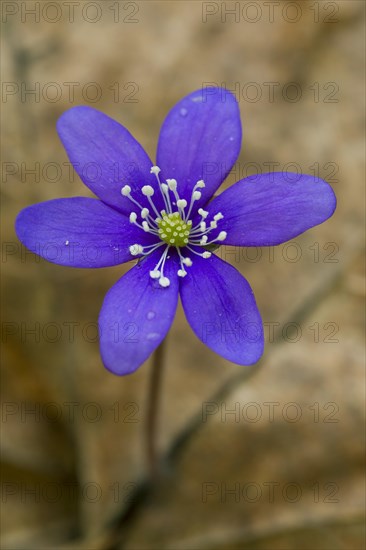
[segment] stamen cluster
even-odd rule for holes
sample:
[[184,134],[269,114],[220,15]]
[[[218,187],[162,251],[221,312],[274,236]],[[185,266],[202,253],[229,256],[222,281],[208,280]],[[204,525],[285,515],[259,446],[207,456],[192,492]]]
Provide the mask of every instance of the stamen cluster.
[[214,215],[208,226],[206,220],[209,213],[201,208],[197,210],[201,218],[196,226],[192,227],[191,215],[194,203],[202,198],[199,190],[205,187],[204,180],[199,180],[193,188],[189,207],[186,199],[181,199],[177,191],[178,185],[176,179],[168,179],[162,183],[159,177],[160,170],[159,166],[153,166],[150,171],[156,176],[158,184],[164,203],[165,208],[159,212],[152,199],[155,191],[151,185],[142,186],[142,192],[147,198],[151,208],[142,207],[131,195],[131,186],[125,185],[121,190],[121,194],[129,199],[139,210],[139,214],[133,210],[130,215],[130,222],[146,232],[155,235],[157,239],[155,244],[145,246],[135,243],[128,248],[133,256],[147,256],[159,248],[165,246],[160,259],[150,274],[151,278],[158,279],[161,287],[169,287],[170,281],[164,274],[164,267],[171,247],[175,247],[180,260],[180,268],[177,273],[182,278],[187,275],[186,267],[191,267],[193,263],[190,254],[208,258],[212,255],[206,248],[202,253],[191,247],[205,247],[214,243],[224,241],[228,234],[222,230],[215,239],[208,241],[208,234],[217,227],[218,221],[224,217],[221,213]]

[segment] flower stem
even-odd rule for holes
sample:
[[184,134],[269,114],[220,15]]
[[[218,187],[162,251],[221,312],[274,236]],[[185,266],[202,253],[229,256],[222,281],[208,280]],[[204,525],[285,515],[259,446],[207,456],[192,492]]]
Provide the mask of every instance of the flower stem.
[[147,408],[146,431],[146,453],[147,465],[151,482],[156,481],[159,473],[157,447],[157,426],[162,375],[164,354],[165,340],[163,340],[154,353],[152,357],[152,362],[148,393]]

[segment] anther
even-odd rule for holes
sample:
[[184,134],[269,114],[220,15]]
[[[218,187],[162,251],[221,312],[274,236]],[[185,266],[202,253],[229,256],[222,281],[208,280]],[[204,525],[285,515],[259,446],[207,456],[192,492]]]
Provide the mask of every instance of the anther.
[[200,208],[199,210],[198,208],[198,214],[204,219],[206,219],[208,215],[208,211],[203,210],[205,209]]
[[149,210],[147,208],[143,208],[141,212],[141,216],[144,220],[145,219],[149,216]]
[[187,205],[187,201],[184,199],[180,199],[176,201],[178,202],[176,203],[178,208],[184,209]]
[[182,263],[187,266],[190,267],[191,267],[193,262],[192,261],[191,259],[187,257],[188,258],[183,258]]
[[174,179],[167,179],[166,181],[170,190],[173,191],[175,191],[177,188],[177,181]]
[[129,252],[130,250],[131,255],[135,256],[143,253],[143,248],[142,246],[138,244],[135,244],[129,247]]
[[217,237],[216,240],[220,241],[224,241],[225,240],[227,236],[227,232],[225,231],[221,231]]
[[129,218],[130,223],[135,223],[137,219],[137,214],[135,212],[131,212]]
[[154,195],[154,189],[149,185],[147,185],[142,187],[142,192],[144,196],[150,197]]
[[169,286],[170,285],[170,281],[169,278],[162,276],[161,278],[160,276],[159,282],[160,286],[164,287],[164,288]]
[[124,196],[129,196],[131,192],[131,187],[129,185],[125,185],[121,190],[121,194]]
[[155,175],[158,175],[160,173],[161,169],[157,166],[152,166],[150,170],[150,174],[151,173]]

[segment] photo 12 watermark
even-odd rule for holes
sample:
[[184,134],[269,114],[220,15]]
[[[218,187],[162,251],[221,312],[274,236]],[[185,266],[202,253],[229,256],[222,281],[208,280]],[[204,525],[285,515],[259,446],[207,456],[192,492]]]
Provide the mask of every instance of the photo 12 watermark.
[[307,403],[306,405],[295,402],[291,402],[281,403],[277,401],[272,401],[258,402],[254,401],[243,403],[239,401],[232,403],[210,401],[202,403],[201,414],[202,423],[207,423],[211,417],[217,419],[222,423],[245,423],[254,424],[258,422],[274,423],[275,422],[284,422],[292,424],[300,422],[309,423],[340,423],[339,414],[340,409],[337,403],[333,402],[327,402],[322,404],[318,402]]
[[250,1],[202,1],[201,16],[202,23],[207,24],[211,22],[226,24],[254,24],[262,22],[273,23],[277,23],[282,22],[290,24],[295,24],[301,21],[305,21],[308,23],[334,24],[339,22],[340,8],[340,3],[332,1],[317,1],[313,2],[309,1],[265,1],[254,0]]
[[[86,163],[81,167],[77,161],[73,164],[67,161],[59,162],[52,160],[45,161],[35,160],[31,162],[23,160],[17,161],[3,159],[1,163],[1,180],[3,184],[9,183],[13,185],[15,180],[21,183],[36,183],[49,184],[60,183],[79,183],[79,178],[74,168],[80,168],[80,177],[89,181],[97,181],[104,174],[116,181],[120,181],[122,177],[126,177],[126,173],[132,177],[134,173],[139,171],[139,166],[133,162],[122,165],[116,162],[101,164],[91,161]],[[314,177],[314,185],[322,179],[330,183],[338,183],[340,167],[335,161],[326,161],[322,163],[317,161],[308,163],[304,166],[295,161],[290,161],[283,164],[277,161],[265,161],[261,163],[252,161],[244,162],[237,161],[232,168],[223,162],[206,162],[202,164],[202,176],[204,180],[219,175],[223,181],[228,175],[236,181],[249,177],[252,181],[260,183],[260,179],[263,174],[273,174],[273,181],[275,181],[275,174],[281,173],[285,183],[294,184],[301,181],[302,175],[310,175]]]
[[3,24],[14,22],[25,24],[49,24],[54,25],[61,21],[71,24],[77,24],[83,22],[92,25],[102,22],[113,22],[119,24],[136,24],[140,22],[140,9],[143,2],[133,1],[115,0],[111,1],[107,0],[91,1],[86,0],[74,1],[70,0],[60,1],[35,1],[29,0],[21,1],[17,0],[9,1],[3,0],[0,5],[1,11],[1,19]]
[[[139,324],[135,322],[113,322],[107,328],[99,326],[97,322],[82,322],[75,320],[66,320],[62,321],[31,321],[2,321],[1,326],[1,342],[45,344],[66,343],[71,344],[80,341],[90,344],[97,344],[104,330],[108,330],[113,343],[138,343],[141,333]],[[263,320],[263,326],[266,343],[272,343],[281,341],[293,344],[305,339],[308,343],[339,344],[340,326],[336,321],[312,321],[305,325],[294,321],[283,322]],[[228,326],[217,317],[216,322],[204,323],[202,327],[202,341],[206,342],[210,336],[215,336],[223,342],[233,339],[237,342],[249,343],[255,342],[260,338],[262,326],[255,323],[237,324],[233,326]],[[153,324],[155,317],[154,312],[147,312],[146,319]],[[149,338],[153,340],[156,333],[152,332]]]
[[[94,263],[97,267],[103,258],[112,257],[115,264],[125,262],[125,248],[117,241],[110,241],[108,248],[93,241],[77,242],[68,239],[57,242],[53,241],[34,244],[33,252],[17,241],[3,241],[1,249],[1,263],[18,262],[22,264],[31,263],[39,263],[44,260],[54,263],[72,263],[78,258],[87,262],[92,267]],[[239,247],[223,245],[215,250],[216,255],[225,261],[235,264],[243,262],[250,264],[261,262],[271,263],[284,262],[291,264],[302,262],[308,264],[313,263],[338,264],[340,248],[336,242],[316,242],[305,244],[295,241],[290,241],[280,245],[264,247],[253,246],[249,247]]]
[[55,81],[42,82],[38,81],[3,81],[1,84],[1,103],[5,104],[18,103],[40,103],[55,104],[59,102],[67,103],[71,105],[82,103],[95,104],[103,100],[110,102],[132,104],[139,102],[139,96],[140,86],[137,82],[131,81],[122,82],[116,81],[109,83],[68,81],[59,82]]
[[[317,344],[340,344],[339,336],[340,328],[338,323],[334,321],[329,321],[320,323],[316,321],[304,327],[299,323],[295,321],[289,321],[282,324],[277,321],[263,321],[263,328],[266,342],[271,343],[282,341],[291,344],[297,343],[304,338],[308,344],[312,343]],[[203,323],[201,329],[200,338],[204,344],[214,339],[228,345],[233,344],[241,344],[246,345],[261,341],[262,335],[262,325],[254,322],[238,322],[230,324],[217,317],[217,319],[210,322]]]
[[136,491],[139,484],[135,481],[128,481],[124,482],[116,481],[105,486],[95,481],[89,481],[84,483],[70,482],[35,482],[35,483],[7,481],[3,479],[2,496],[2,503],[15,502],[22,504],[27,504],[46,503],[51,505],[63,501],[76,504],[81,502],[93,504],[106,499],[115,503],[122,503],[126,504],[133,503],[136,498]]
[[106,408],[104,404],[93,401],[86,402],[72,401],[59,402],[51,401],[45,403],[25,401],[8,401],[1,404],[1,422],[4,424],[8,422],[14,423],[15,422],[23,424],[30,423],[42,423],[53,424],[57,423],[68,424],[82,423],[93,424],[100,422],[111,422],[117,424],[135,424],[141,422],[140,409],[140,405],[133,401],[124,402],[116,401]]
[[285,483],[278,481],[266,481],[259,483],[255,481],[239,481],[230,483],[224,482],[205,481],[201,485],[201,499],[202,503],[218,502],[219,503],[257,503],[259,502],[272,504],[287,503],[295,504],[305,499],[309,500],[309,493],[313,503],[324,503],[333,504],[341,502],[337,495],[338,495],[340,488],[336,482],[330,481],[321,483],[317,481],[307,485],[292,481]]
[[238,102],[256,103],[260,102],[273,103],[281,101],[282,102],[297,103],[301,101],[312,101],[313,103],[338,104],[340,100],[340,87],[338,83],[333,81],[329,81],[323,82],[315,81],[305,85],[305,84],[294,81],[287,82],[273,81],[265,81],[257,82],[255,81],[243,82],[238,81],[232,82],[221,81],[220,83],[216,82],[202,82],[203,97],[202,101],[207,102],[209,97],[214,94],[214,87],[221,87],[221,100],[224,104],[228,99],[225,90],[228,90],[234,94]]
[[[141,333],[139,324],[135,322],[119,322],[115,321],[106,327],[102,327],[96,322],[82,322],[74,320],[66,320],[61,322],[55,321],[40,322],[36,321],[29,322],[23,321],[4,321],[1,325],[1,339],[2,343],[14,342],[16,341],[20,343],[48,344],[63,343],[72,344],[76,342],[82,341],[89,344],[94,344],[98,343],[105,330],[108,331],[113,343],[125,343],[135,344],[139,342]],[[156,315],[151,312],[147,312],[146,317],[151,323],[153,328],[153,322]],[[152,331],[149,338],[151,340],[157,339],[159,335]]]
[[67,161],[58,162],[50,160],[45,162],[35,160],[31,162],[27,161],[7,161],[3,160],[1,164],[1,183],[6,184],[8,183],[13,184],[14,180],[20,183],[31,184],[39,183],[43,184],[68,183],[79,183],[81,179],[90,183],[95,183],[104,178],[108,178],[108,181],[118,182],[129,181],[136,173],[140,173],[140,169],[137,163],[132,161],[124,163],[118,162],[101,164],[97,162],[93,161],[86,162],[81,166],[79,162],[75,162],[71,163]]

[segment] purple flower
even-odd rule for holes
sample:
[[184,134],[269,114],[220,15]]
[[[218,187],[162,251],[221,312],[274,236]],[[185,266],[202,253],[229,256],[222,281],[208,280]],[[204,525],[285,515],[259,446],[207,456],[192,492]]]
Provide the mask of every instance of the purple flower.
[[[163,340],[172,324],[180,294],[186,317],[197,337],[215,352],[234,363],[245,365],[256,363],[263,352],[263,331],[261,319],[250,285],[236,269],[212,253],[213,248],[223,243],[236,246],[267,246],[280,244],[325,221],[334,211],[337,202],[331,187],[324,181],[311,176],[286,173],[270,173],[243,179],[209,202],[237,159],[241,145],[241,125],[238,105],[232,93],[220,88],[197,90],[181,100],[169,113],[160,132],[155,166],[142,147],[125,128],[101,112],[86,106],[73,108],[64,113],[58,121],[58,132],[73,165],[83,182],[97,195],[98,199],[79,197],[53,200],[31,206],[21,211],[16,222],[17,235],[27,248],[54,263],[76,267],[106,267],[138,259],[138,263],[113,286],[106,295],[99,319],[101,355],[106,368],[119,376],[136,370]],[[50,242],[58,254],[49,258]]]

